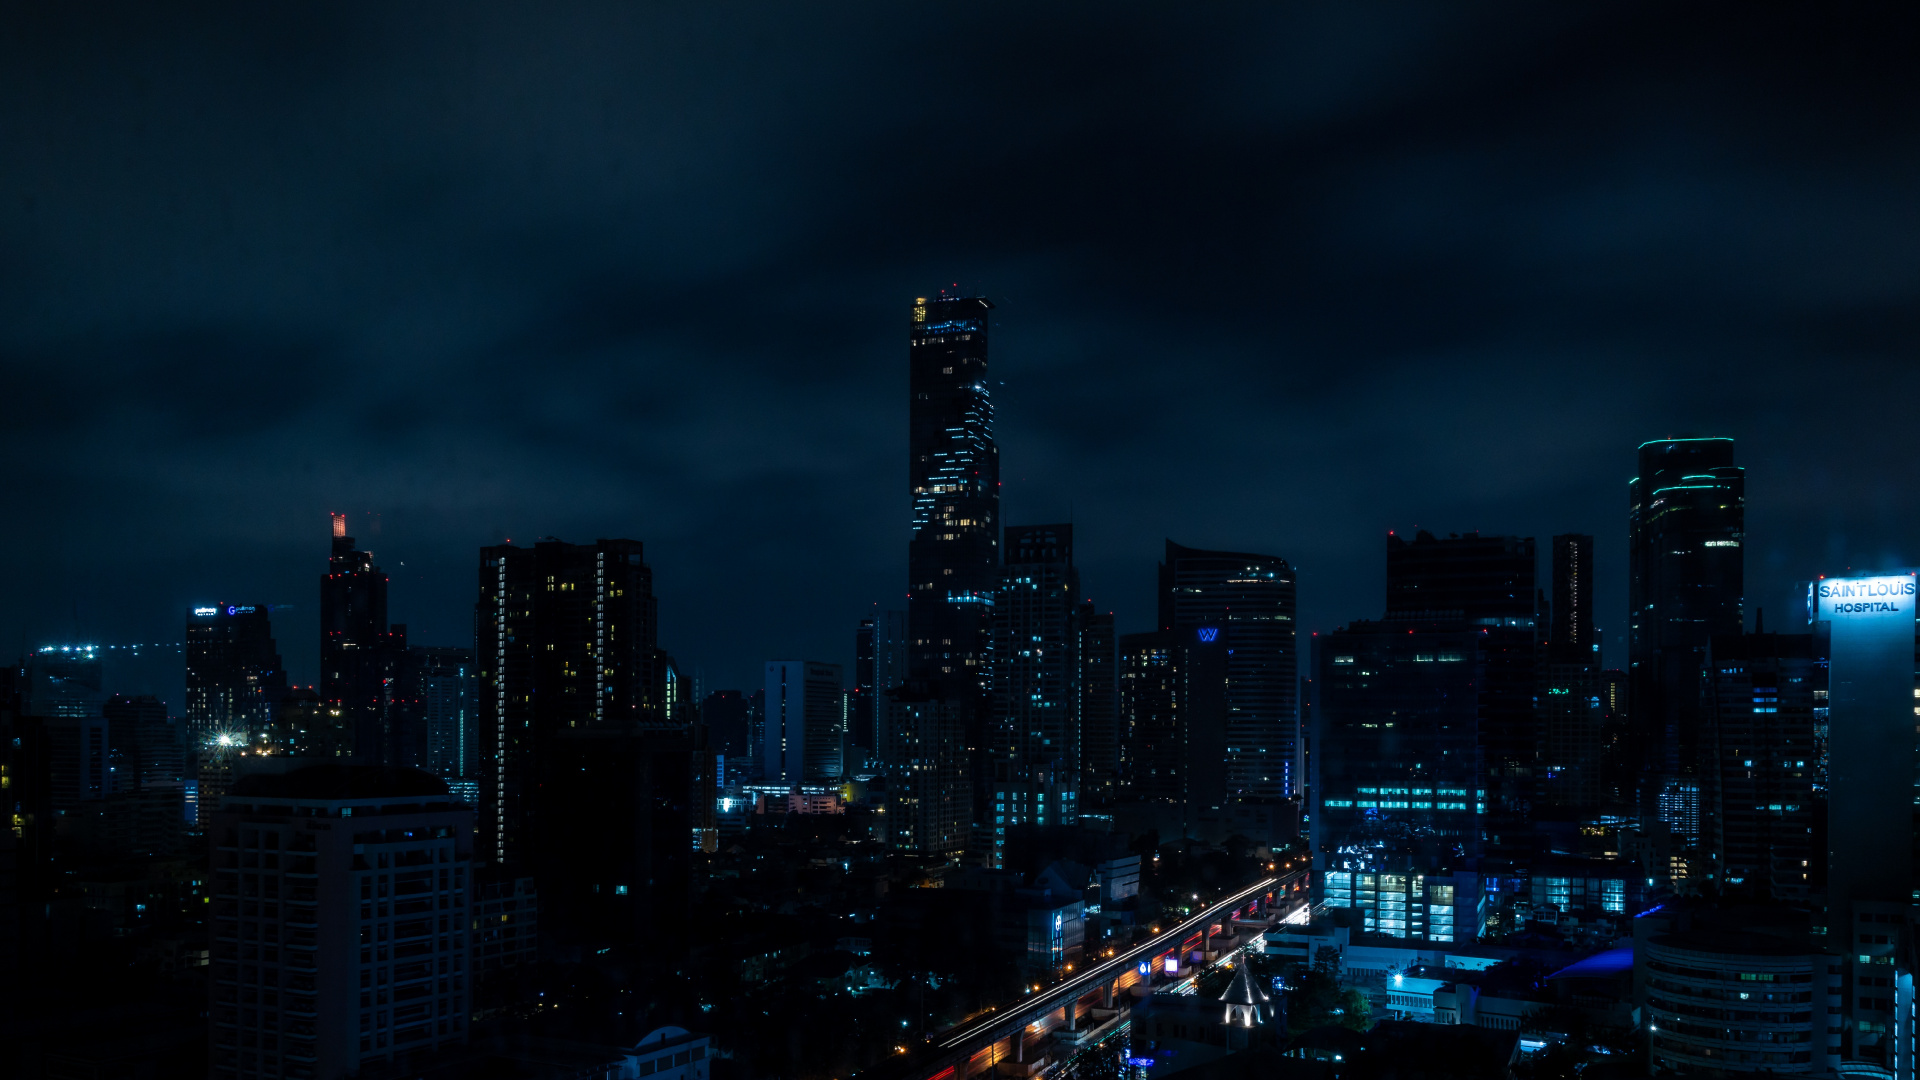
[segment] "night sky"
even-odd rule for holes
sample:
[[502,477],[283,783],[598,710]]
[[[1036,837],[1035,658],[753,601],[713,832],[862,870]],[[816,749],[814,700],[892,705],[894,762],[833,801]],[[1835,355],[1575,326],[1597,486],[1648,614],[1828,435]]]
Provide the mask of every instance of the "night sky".
[[[1085,588],[1128,632],[1152,626],[1154,567],[1163,541],[1283,554],[1298,567],[1303,630],[1380,614],[1387,529],[1598,535],[1607,663],[1624,663],[1625,519],[1636,444],[1670,434],[1731,434],[1748,473],[1748,598],[1785,629],[1795,582],[1824,571],[1920,561],[1914,410],[1920,314],[1920,41],[1913,15],[1833,4],[1189,5],[407,5],[8,5],[0,14],[0,432],[5,451],[0,652],[55,642],[176,642],[194,602],[268,603],[292,677],[314,680],[329,511],[341,510],[392,577],[391,613],[421,643],[470,644],[479,545],[624,535],[645,541],[660,600],[662,643],[712,688],[752,684],[765,658],[850,660],[856,620],[905,599],[907,314],[911,298],[954,284],[998,304],[992,361],[1008,523],[1074,519]],[[179,658],[122,665],[110,688],[156,690],[181,707]]]

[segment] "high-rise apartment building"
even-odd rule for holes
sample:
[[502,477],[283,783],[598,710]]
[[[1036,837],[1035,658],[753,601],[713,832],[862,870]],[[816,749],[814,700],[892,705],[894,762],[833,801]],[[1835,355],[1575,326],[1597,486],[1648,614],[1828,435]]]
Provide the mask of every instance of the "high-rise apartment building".
[[910,321],[909,479],[912,535],[909,547],[909,678],[926,682],[933,693],[982,704],[988,691],[992,599],[999,582],[999,467],[988,378],[989,302],[984,297],[952,298],[916,299]]
[[1598,809],[1604,801],[1605,711],[1601,693],[1599,641],[1593,625],[1593,537],[1565,533],[1552,538],[1552,604],[1543,683],[1536,698],[1541,734],[1535,771],[1538,799],[1554,811],[1578,817]]
[[958,699],[933,694],[924,683],[909,681],[882,692],[882,753],[888,767],[888,802],[884,825],[890,846],[931,855],[949,855],[962,851],[970,843],[974,793],[966,734],[969,705]]
[[857,752],[855,756],[862,757],[875,753],[878,747],[875,678],[875,618],[870,617],[861,619],[855,635],[854,685],[849,688],[849,745]]
[[437,1049],[466,1042],[472,1002],[467,982],[472,810],[450,799],[445,782],[415,769],[329,764],[240,776],[208,823],[212,861],[210,1001],[211,1075],[218,1080],[273,1076],[339,1080],[381,1063],[400,1067]]
[[476,781],[480,778],[478,672],[472,648],[413,645],[407,648],[405,673],[407,681],[406,695],[414,715],[410,725],[418,731],[420,741],[419,766],[450,782]]
[[1709,733],[1703,813],[1714,873],[1726,885],[1783,900],[1804,900],[1809,894],[1820,853],[1814,850],[1815,802],[1814,778],[1818,766],[1814,714],[1816,700],[1825,698],[1827,663],[1816,655],[1812,634],[1754,633],[1711,638],[1703,688]]
[[481,550],[476,627],[482,767],[480,845],[488,862],[528,869],[538,883],[547,928],[556,939],[591,948],[634,944],[649,925],[684,914],[693,824],[693,693],[658,646],[651,571],[636,540],[604,539],[578,546],[549,538],[529,548],[498,544]]
[[1231,799],[1289,798],[1301,791],[1295,577],[1287,561],[1276,556],[1192,549],[1168,541],[1159,573],[1159,629],[1188,636],[1205,629],[1217,630],[1226,649],[1226,794]]
[[1007,528],[1003,548],[1007,561],[992,610],[992,718],[989,753],[996,790],[1006,784],[1041,785],[1054,792],[1056,813],[1074,814],[1080,768],[1080,637],[1078,619],[1082,605],[1078,572],[1073,566],[1072,525],[1056,524]]
[[792,786],[838,782],[845,771],[845,715],[841,665],[813,661],[791,660],[765,663],[765,716],[762,754],[764,782]]
[[476,628],[481,756],[486,763],[479,834],[482,854],[489,862],[513,864],[528,856],[541,777],[553,742],[584,730],[624,731],[672,726],[665,712],[656,634],[656,606],[641,543],[630,540],[601,540],[584,546],[544,539],[529,549],[508,544],[481,548]]
[[1697,780],[1702,770],[1703,727],[1699,690],[1710,638],[1743,632],[1744,469],[1735,465],[1731,438],[1676,438],[1643,443],[1638,450],[1638,473],[1630,485],[1629,534],[1629,716],[1633,759],[1643,781],[1642,803],[1675,779]]
[[1090,601],[1083,604],[1079,617],[1079,726],[1081,743],[1080,800],[1084,807],[1105,806],[1118,798],[1119,788],[1121,736],[1119,698],[1118,643],[1113,612],[1097,612]]
[[193,607],[185,623],[186,723],[195,748],[222,737],[231,745],[283,745],[277,714],[288,690],[287,678],[273,637],[267,605],[216,604]]
[[708,695],[701,705],[701,717],[708,730],[709,745],[716,753],[725,756],[729,775],[741,767],[749,755],[749,719],[750,705],[748,696],[737,690],[719,690]]
[[1187,801],[1187,736],[1183,698],[1185,651],[1170,630],[1123,635],[1118,640],[1119,778],[1119,796],[1122,801],[1184,806]]
[[1487,815],[1481,823],[1490,845],[1500,850],[1529,844],[1538,790],[1537,765],[1542,738],[1535,703],[1540,674],[1540,597],[1536,587],[1535,544],[1531,538],[1459,534],[1440,539],[1422,529],[1410,541],[1390,533],[1387,539],[1387,619],[1424,620],[1464,628],[1478,636],[1480,713],[1477,734]]
[[321,581],[321,652],[320,693],[325,704],[340,711],[342,724],[352,733],[354,759],[367,764],[395,764],[391,701],[404,650],[404,633],[397,640],[387,620],[388,577],[373,561],[373,553],[357,549],[354,538],[346,534],[345,514],[333,514],[329,566]]

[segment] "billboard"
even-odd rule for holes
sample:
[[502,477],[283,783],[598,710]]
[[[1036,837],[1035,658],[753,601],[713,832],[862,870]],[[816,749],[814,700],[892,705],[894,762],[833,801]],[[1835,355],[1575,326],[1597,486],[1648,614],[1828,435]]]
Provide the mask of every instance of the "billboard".
[[1916,575],[1909,572],[1845,578],[1824,578],[1810,585],[1809,608],[1818,632],[1826,638],[1829,663],[1829,893],[1835,913],[1844,913],[1848,902],[1867,900],[1906,901],[1912,893],[1911,838],[1915,767],[1915,643]]

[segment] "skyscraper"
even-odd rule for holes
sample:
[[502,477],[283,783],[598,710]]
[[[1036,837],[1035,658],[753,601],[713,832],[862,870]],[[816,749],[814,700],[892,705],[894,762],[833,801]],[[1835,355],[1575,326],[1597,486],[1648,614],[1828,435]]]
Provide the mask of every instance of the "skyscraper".
[[1080,684],[1080,581],[1073,563],[1072,525],[1060,524],[1007,528],[1005,539],[1006,567],[992,607],[992,643],[993,761],[1017,774],[1057,785],[1066,801],[1074,802],[1079,771],[1080,735],[1077,706]]
[[395,763],[388,704],[404,646],[397,645],[387,621],[387,575],[373,563],[373,553],[356,549],[354,537],[347,535],[345,515],[336,513],[332,520],[332,543],[328,569],[321,581],[321,657],[320,690],[324,704],[340,710],[342,722],[352,734],[355,760],[370,764]]
[[1312,844],[1316,870],[1396,873],[1458,870],[1481,851],[1481,820],[1487,810],[1486,793],[1479,780],[1481,689],[1486,664],[1482,632],[1457,620],[1398,619],[1354,622],[1324,637],[1318,693]]
[[1414,620],[1466,629],[1478,637],[1480,714],[1476,731],[1487,803],[1483,822],[1489,843],[1500,849],[1531,842],[1541,733],[1534,701],[1538,688],[1540,635],[1535,546],[1531,538],[1458,534],[1441,539],[1421,529],[1411,541],[1390,533],[1387,539],[1387,619]]
[[585,546],[549,539],[525,549],[510,544],[481,548],[476,628],[480,730],[487,770],[482,790],[481,851],[490,862],[513,863],[525,855],[537,810],[535,794],[555,741],[585,730],[623,731],[668,725],[657,663],[656,605],[639,541],[605,539]]
[[216,604],[193,607],[185,623],[186,711],[188,730],[196,748],[221,735],[240,744],[286,743],[277,728],[279,708],[287,692],[287,678],[273,637],[267,605]]
[[1706,651],[1713,635],[1737,634],[1743,631],[1744,470],[1735,465],[1731,438],[1676,438],[1642,443],[1638,451],[1638,474],[1630,484],[1629,541],[1629,717],[1635,762],[1643,779],[1643,808],[1649,794],[1680,778],[1697,779],[1702,767],[1702,724],[1699,689]]
[[684,914],[693,826],[692,785],[695,769],[690,702],[677,710],[678,680],[670,677],[671,661],[658,647],[651,571],[638,541],[608,538],[579,546],[548,538],[528,549],[502,544],[481,549],[476,625],[482,765],[480,849],[491,863],[527,868],[539,883],[544,925],[557,939],[593,948],[633,944],[648,927]]
[[909,548],[909,678],[926,681],[934,694],[982,702],[987,692],[992,596],[998,584],[999,469],[988,380],[989,301],[982,297],[960,298],[916,299],[910,321],[909,480],[913,533]]
[[1080,800],[1083,806],[1105,806],[1118,796],[1121,734],[1119,723],[1118,647],[1113,612],[1100,613],[1090,601],[1083,603],[1079,618],[1079,662],[1080,666],[1079,723],[1081,743]]
[[406,672],[409,684],[407,692],[424,745],[419,766],[451,783],[474,782],[480,778],[478,682],[474,651],[464,647],[408,646]]
[[1233,799],[1292,797],[1301,790],[1294,575],[1286,561],[1277,556],[1191,549],[1168,541],[1159,579],[1160,629],[1190,636],[1203,628],[1218,629],[1226,649],[1226,794]]
[[864,754],[873,754],[877,749],[877,720],[875,680],[875,618],[862,618],[856,630],[854,684],[849,690],[849,744]]
[[844,771],[845,741],[841,665],[812,661],[768,661],[765,666],[765,742],[762,755],[765,782],[792,786],[838,782]]
[[1703,807],[1714,870],[1727,887],[1745,887],[1757,894],[1786,901],[1808,897],[1820,853],[1814,850],[1815,774],[1818,767],[1814,712],[1816,700],[1825,698],[1827,663],[1816,655],[1812,635],[1758,633],[1715,636],[1710,643],[1705,691],[1710,736]]
[[1601,694],[1598,638],[1593,626],[1592,576],[1593,537],[1567,533],[1552,538],[1552,606],[1543,685],[1537,697],[1541,734],[1536,788],[1542,801],[1557,811],[1578,816],[1598,808],[1603,801],[1602,773],[1605,747],[1605,711]]
[[1123,635],[1118,643],[1120,757],[1119,796],[1124,801],[1184,806],[1187,801],[1186,768],[1187,761],[1185,713],[1181,706],[1185,653],[1170,630]]

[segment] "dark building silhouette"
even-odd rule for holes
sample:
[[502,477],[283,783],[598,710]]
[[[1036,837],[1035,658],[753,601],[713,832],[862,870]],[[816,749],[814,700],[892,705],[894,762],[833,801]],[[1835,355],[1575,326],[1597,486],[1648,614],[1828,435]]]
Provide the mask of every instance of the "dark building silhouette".
[[1295,576],[1286,561],[1276,556],[1193,549],[1168,541],[1159,573],[1159,619],[1161,631],[1191,636],[1205,629],[1217,630],[1226,649],[1226,795],[1234,799],[1290,798],[1300,790]]
[[1181,706],[1185,652],[1171,630],[1122,635],[1118,643],[1120,757],[1119,798],[1125,801],[1184,806],[1187,801],[1187,745],[1185,713]]
[[1633,758],[1641,779],[1643,810],[1669,784],[1697,782],[1704,763],[1700,682],[1711,637],[1743,632],[1744,470],[1735,464],[1731,438],[1677,438],[1643,443],[1638,450],[1638,473],[1630,485],[1629,536],[1629,714]]
[[586,546],[548,539],[527,550],[510,544],[481,548],[476,634],[480,689],[480,729],[489,771],[482,779],[481,852],[489,862],[512,864],[528,856],[540,780],[554,743],[584,730],[633,731],[669,725],[656,637],[656,606],[640,542],[606,539]]
[[1079,726],[1081,743],[1080,800],[1085,807],[1106,806],[1118,797],[1121,740],[1118,669],[1118,643],[1113,612],[1100,613],[1089,600],[1082,605],[1079,617]]
[[164,703],[152,695],[128,696],[115,694],[104,703],[101,714],[107,722],[110,753],[116,791],[135,792],[161,787],[178,788],[187,774],[188,741],[182,721],[169,715]]
[[708,694],[701,707],[702,719],[708,730],[709,746],[717,753],[726,757],[729,774],[749,757],[749,723],[750,703],[746,695],[737,690],[721,690]]
[[875,641],[875,619],[869,616],[860,620],[855,636],[854,686],[849,689],[849,744],[864,754],[873,754],[878,748],[877,731]]
[[969,701],[936,694],[925,684],[911,679],[882,692],[882,753],[888,769],[887,804],[884,827],[890,846],[927,855],[952,855],[969,846],[975,794],[965,727],[973,707]]
[[1606,744],[1605,711],[1601,693],[1599,640],[1593,624],[1592,578],[1595,546],[1589,535],[1563,534],[1552,537],[1552,604],[1543,678],[1537,698],[1541,735],[1536,773],[1539,798],[1554,813],[1578,817],[1598,809],[1605,801],[1603,775]]
[[373,553],[356,549],[354,538],[346,534],[345,514],[333,514],[330,562],[321,582],[321,652],[320,693],[325,704],[340,711],[342,723],[352,735],[354,759],[367,764],[394,764],[395,746],[390,703],[404,652],[404,631],[397,639],[388,623],[388,578],[373,561]]
[[1441,539],[1421,529],[1411,541],[1390,533],[1387,539],[1387,620],[1412,620],[1464,628],[1478,638],[1480,710],[1477,735],[1486,808],[1483,825],[1489,844],[1506,850],[1531,843],[1541,731],[1534,700],[1538,688],[1542,613],[1536,584],[1535,545],[1531,538],[1458,534]]
[[20,693],[24,715],[52,718],[99,717],[106,695],[103,690],[103,666],[99,651],[93,646],[46,646],[29,655],[21,667]]
[[544,931],[562,944],[591,948],[632,946],[647,929],[684,914],[694,819],[695,735],[695,704],[658,644],[652,578],[639,541],[609,538],[578,546],[549,538],[528,549],[508,544],[481,549],[476,628],[482,751],[480,850],[489,863],[529,870],[540,891]]
[[1817,865],[1824,860],[1814,837],[1820,747],[1816,738],[1816,709],[1826,702],[1828,664],[1816,652],[1812,634],[1758,633],[1716,636],[1710,640],[1704,691],[1710,734],[1702,809],[1715,872],[1724,885],[1783,900],[1805,900],[1814,885]]

